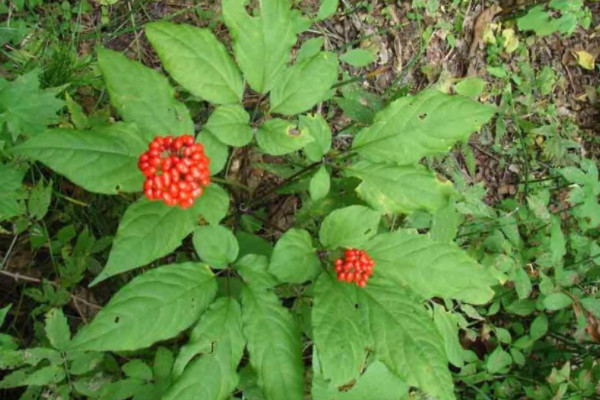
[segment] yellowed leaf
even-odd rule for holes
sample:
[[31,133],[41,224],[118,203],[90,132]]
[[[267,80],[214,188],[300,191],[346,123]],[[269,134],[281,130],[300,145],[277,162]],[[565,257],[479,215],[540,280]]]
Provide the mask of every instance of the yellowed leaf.
[[574,52],[577,58],[578,64],[583,68],[588,70],[592,70],[594,69],[595,61],[595,57],[591,54],[589,52],[585,51],[580,51]]
[[511,28],[507,29],[502,30],[502,35],[504,39],[504,48],[507,53],[511,53],[515,51],[518,47],[519,43],[519,40],[515,33],[515,30]]

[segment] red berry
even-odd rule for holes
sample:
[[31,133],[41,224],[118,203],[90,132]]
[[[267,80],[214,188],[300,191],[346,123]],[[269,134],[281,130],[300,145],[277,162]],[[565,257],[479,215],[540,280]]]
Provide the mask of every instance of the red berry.
[[372,273],[375,263],[364,250],[350,249],[346,249],[344,252],[344,258],[336,259],[334,263],[335,271],[339,281],[344,282],[351,283],[353,282],[360,287],[365,287],[369,278]]
[[182,208],[188,208],[193,205],[195,198],[202,195],[204,187],[210,184],[209,158],[205,156],[203,144],[195,142],[194,135],[183,135],[174,138],[171,136],[155,137],[148,146],[148,150],[140,155],[137,166],[146,178],[143,187],[144,193],[149,200],[161,200],[166,204],[172,206],[178,205]]

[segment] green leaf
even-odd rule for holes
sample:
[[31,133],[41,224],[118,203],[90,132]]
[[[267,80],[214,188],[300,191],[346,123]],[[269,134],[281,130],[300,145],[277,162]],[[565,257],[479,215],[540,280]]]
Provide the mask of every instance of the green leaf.
[[347,392],[341,392],[340,400],[363,400],[367,399],[388,400],[399,400],[408,399],[408,385],[391,372],[385,364],[379,361],[374,361],[360,378],[355,386]]
[[45,325],[45,329],[46,335],[52,346],[58,350],[62,351],[66,350],[70,342],[70,338],[71,336],[67,319],[60,308],[53,308],[46,314]]
[[366,357],[366,336],[362,326],[360,310],[356,307],[358,303],[356,286],[338,282],[325,272],[320,275],[315,284],[312,314],[313,339],[316,347],[322,372],[325,379],[330,380],[332,385],[341,386],[358,377]]
[[446,205],[438,209],[433,216],[431,231],[431,238],[439,242],[450,242],[454,240],[457,234],[459,223],[460,225],[460,217],[456,209],[454,201],[449,201]]
[[391,233],[378,235],[364,248],[375,262],[374,273],[387,279],[406,285],[423,298],[439,297],[456,299],[475,304],[483,304],[491,300],[494,294],[491,286],[497,283],[496,279],[491,275],[485,267],[479,264],[453,243],[445,243],[437,242],[424,235],[413,234],[402,230]]
[[225,144],[237,147],[244,146],[251,142],[253,135],[253,130],[249,124],[250,116],[241,105],[225,105],[216,108],[210,116],[205,126],[218,140]]
[[88,131],[65,129],[50,130],[29,140],[23,144],[12,149],[14,153],[25,155],[42,162],[59,174],[63,175],[78,185],[92,192],[107,194],[115,194],[119,192],[134,192],[141,191],[144,177],[137,167],[138,158],[147,148],[143,135],[133,124],[118,123],[104,127],[98,127]]
[[452,313],[445,310],[445,308],[436,303],[434,304],[433,315],[434,323],[443,339],[446,355],[450,363],[460,368],[462,368],[464,362],[463,357],[464,349],[463,349],[459,340],[459,333],[456,319]]
[[[165,395],[163,399],[192,400],[200,399],[213,400],[223,400],[228,399],[232,391],[236,388],[238,381],[236,370],[243,353],[245,341],[242,331],[242,324],[240,307],[235,300],[228,298],[220,298],[212,304],[193,330],[189,343],[182,347],[176,363],[176,369],[180,370],[186,365],[185,369]],[[198,353],[198,344],[205,346],[206,353],[190,362]]]
[[213,268],[224,268],[228,265],[236,260],[239,250],[239,246],[234,235],[230,230],[223,226],[217,225],[216,226],[208,225],[196,227],[193,237],[193,245],[199,257]]
[[532,285],[529,277],[525,271],[521,266],[516,266],[515,276],[514,279],[515,289],[517,293],[519,299],[524,299],[528,298],[531,293],[532,289]]
[[248,233],[243,231],[240,231],[235,234],[240,248],[239,256],[240,258],[246,255],[252,254],[259,255],[263,255],[270,258],[273,251],[273,247],[271,243],[260,236]]
[[422,157],[446,153],[456,142],[465,140],[474,132],[480,129],[482,125],[489,121],[495,112],[493,107],[483,105],[461,96],[450,96],[434,90],[426,90],[415,96],[403,97],[393,102],[387,107],[376,115],[373,125],[360,131],[353,142],[353,149],[364,157],[376,162],[392,162],[401,165],[407,165],[417,163]]
[[261,288],[264,289],[269,289],[277,285],[278,283],[274,276],[268,272],[269,262],[268,258],[264,255],[248,254],[236,262],[235,266],[237,271],[239,272],[245,282],[251,287],[255,289]]
[[321,243],[326,247],[332,249],[339,247],[354,248],[361,248],[372,237],[376,234],[379,223],[381,217],[380,213],[364,206],[355,205],[335,210],[325,217],[321,225],[319,236]]
[[224,20],[233,38],[233,48],[239,65],[251,88],[259,93],[265,93],[271,90],[277,82],[289,61],[291,48],[295,45],[297,34],[301,32],[302,21],[299,13],[291,10],[290,0],[260,1],[258,16],[250,16],[246,10],[246,0],[222,0],[222,7]]
[[142,266],[168,254],[181,245],[182,240],[192,232],[196,222],[191,210],[184,210],[178,207],[170,207],[161,202],[150,201],[145,198],[141,198],[136,202],[130,205],[121,219],[106,266],[90,285],[92,286],[114,275]]
[[205,187],[202,195],[198,198],[196,200],[193,207],[194,211],[198,213],[208,222],[212,225],[217,225],[227,214],[229,207],[229,194],[220,186],[212,182],[209,186]]
[[322,48],[324,44],[324,39],[321,35],[320,37],[311,38],[305,41],[300,48],[297,53],[296,58],[296,62],[300,62],[311,58],[315,56],[319,53]]
[[21,183],[25,174],[22,171],[16,170],[7,165],[0,164],[0,221],[19,215],[20,211],[18,200],[23,196],[18,195],[21,187]]
[[330,178],[329,174],[324,166],[321,166],[320,168],[311,179],[309,183],[309,192],[312,200],[317,201],[326,197],[329,192],[330,188]]
[[175,91],[169,84],[168,79],[155,70],[148,68],[137,62],[129,60],[124,55],[101,48],[98,51],[98,63],[105,80],[112,104],[126,122],[136,123],[144,139],[149,142],[156,136],[190,134],[194,133],[194,126],[187,108],[181,103],[175,100]]
[[212,176],[213,176],[220,172],[224,167],[227,161],[229,153],[228,147],[217,139],[209,130],[202,130],[197,137],[197,142],[203,143],[205,153],[210,160],[209,168]]
[[119,290],[96,316],[90,324],[83,327],[73,340],[71,348],[79,350],[110,351],[129,351],[148,347],[156,342],[174,337],[182,331],[192,325],[211,302],[216,292],[216,283],[213,274],[206,265],[190,262],[179,264],[172,264],[153,269],[135,278]]
[[299,118],[299,129],[302,131],[307,131],[315,140],[305,145],[304,150],[303,150],[309,160],[315,162],[321,160],[325,154],[327,154],[331,148],[332,142],[332,135],[331,130],[325,119],[319,114],[314,114],[312,115],[301,115]]
[[446,356],[442,338],[438,332],[433,322],[426,311],[406,290],[391,282],[380,279],[372,279],[364,290],[359,291],[359,305],[367,319],[369,328],[374,340],[374,351],[378,359],[384,363],[389,369],[412,386],[417,386],[428,394],[440,400],[449,400],[454,399],[452,377],[448,369]]
[[545,297],[543,301],[544,307],[549,310],[556,311],[567,307],[572,304],[572,299],[567,294],[560,292],[555,292],[557,293],[552,293]]
[[149,381],[152,379],[153,375],[152,369],[143,361],[138,359],[134,359],[124,364],[121,368],[127,377],[141,380],[145,381]]
[[512,358],[509,353],[503,350],[501,346],[499,346],[487,357],[486,368],[490,374],[495,374],[500,373],[504,369],[512,364]]
[[339,58],[340,60],[345,62],[355,67],[363,67],[369,65],[375,61],[375,55],[370,51],[358,48],[357,49],[353,49],[347,52]]
[[367,367],[365,372],[361,375],[356,383],[347,391],[345,386],[342,392],[339,388],[327,383],[316,373],[313,378],[312,393],[312,400],[368,400],[372,399],[383,400],[408,400],[408,385],[393,373],[382,362],[375,360]]
[[239,71],[224,45],[207,29],[202,29],[186,24],[181,25],[167,22],[155,22],[146,25],[146,35],[159,56],[166,71],[179,83],[191,93],[208,101],[217,104],[237,103],[241,101],[244,87],[242,78]]
[[330,93],[330,89],[337,80],[338,72],[338,67],[337,56],[331,52],[320,52],[316,56],[299,62],[287,69],[278,82],[273,88],[270,96],[271,108],[271,112],[289,115],[294,115],[308,110],[318,103],[327,99]]
[[532,340],[538,340],[546,334],[548,330],[548,319],[545,313],[541,313],[535,318],[531,324],[530,329],[530,335]]
[[12,306],[12,304],[8,304],[8,305],[0,309],[0,327],[2,326],[9,311]]
[[258,144],[261,150],[270,155],[284,155],[298,150],[314,140],[309,131],[305,129],[298,129],[294,123],[280,119],[272,119],[263,123],[259,128],[256,136]]
[[269,266],[269,272],[275,276],[280,282],[293,283],[302,283],[315,277],[321,269],[321,264],[315,248],[314,250],[311,237],[308,231],[301,229],[296,229],[292,228],[281,236],[274,248]]
[[25,365],[36,366],[41,362],[46,360],[51,364],[60,364],[63,362],[63,358],[59,352],[53,349],[34,347],[23,350],[0,350],[0,369],[13,369]]
[[77,103],[67,92],[65,95],[66,105],[70,115],[72,122],[76,129],[86,129],[90,127],[90,123],[86,115],[83,110],[82,106]]
[[486,84],[484,80],[478,77],[470,77],[460,81],[460,82],[455,85],[454,90],[459,94],[463,96],[470,97],[478,97],[482,93],[485,88]]
[[432,213],[447,204],[449,196],[454,193],[453,184],[447,181],[443,182],[431,172],[421,165],[403,166],[362,161],[348,168],[349,175],[357,177],[363,181],[356,189],[359,196],[372,207],[384,213],[398,213],[409,214],[415,211],[426,211]]
[[261,388],[266,400],[304,400],[304,375],[302,357],[302,345],[300,332],[294,318],[287,309],[282,306],[278,297],[273,293],[261,288],[254,288],[252,285],[243,289],[242,294],[243,330],[248,343],[248,350],[250,357],[250,363],[258,375],[258,384]]
[[330,17],[334,15],[338,7],[339,0],[322,0],[318,12],[317,16],[317,20],[323,20]]
[[29,215],[33,218],[37,220],[41,220],[47,214],[49,205],[50,205],[52,192],[52,182],[45,187],[42,180],[40,180],[30,193],[28,200],[28,207]]
[[[359,378],[355,385],[348,390],[340,391],[340,389],[331,385],[325,388],[327,384],[323,381],[313,379],[312,395],[313,400],[368,400],[372,399],[383,400],[409,400],[408,392],[409,386],[387,368],[383,362],[375,360],[367,367],[365,372]],[[320,378],[315,374],[315,378]]]
[[363,124],[368,125],[372,124],[374,117],[374,112],[368,107],[362,104],[359,100],[351,99],[340,97],[335,97],[333,99],[336,103],[342,110],[345,114],[353,120]]
[[21,369],[6,375],[2,381],[0,381],[0,389],[13,388],[23,386],[42,386],[49,385],[61,382],[65,377],[64,367],[61,365],[50,365],[33,371],[26,369]]
[[56,113],[63,108],[65,103],[61,100],[56,98],[56,89],[39,90],[39,76],[40,70],[36,69],[28,73],[19,76],[16,80],[6,83],[0,90],[0,127],[5,123],[14,141],[20,135],[24,134],[31,137],[44,131],[48,125],[54,124],[59,122],[60,118]]

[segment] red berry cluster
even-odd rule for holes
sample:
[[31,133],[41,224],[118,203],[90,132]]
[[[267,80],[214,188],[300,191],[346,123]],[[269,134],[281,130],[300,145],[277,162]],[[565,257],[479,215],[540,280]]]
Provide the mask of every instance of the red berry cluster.
[[349,283],[354,282],[360,287],[365,287],[368,280],[373,271],[375,263],[371,258],[364,250],[352,249],[347,249],[344,254],[345,259],[335,259],[335,269],[339,281],[344,281]]
[[176,137],[169,136],[163,137],[157,137],[150,143],[148,151],[144,152],[139,158],[138,166],[146,178],[144,185],[145,196],[150,200],[161,200],[166,204],[170,206],[178,205],[184,209],[191,207],[195,199],[203,193],[203,187],[210,185],[209,158],[205,155],[203,145],[195,142],[194,137],[188,134]]

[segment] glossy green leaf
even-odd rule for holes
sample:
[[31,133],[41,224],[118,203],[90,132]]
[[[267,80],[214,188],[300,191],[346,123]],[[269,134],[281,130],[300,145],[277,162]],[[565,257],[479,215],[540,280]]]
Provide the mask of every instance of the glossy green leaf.
[[292,228],[282,235],[275,245],[269,266],[269,272],[273,274],[280,282],[293,283],[301,283],[315,277],[321,269],[321,264],[315,248],[313,247],[311,237],[308,231],[301,229]]
[[337,80],[338,72],[338,64],[336,54],[329,52],[320,52],[315,56],[297,63],[285,71],[282,75],[282,77],[273,88],[270,96],[271,106],[271,112],[289,115],[294,115],[308,110],[318,103],[327,99],[330,94],[330,89]]
[[224,167],[227,162],[229,151],[227,145],[221,142],[208,130],[202,130],[197,137],[197,142],[203,143],[205,153],[210,160],[209,168],[212,176],[218,174]]
[[338,282],[328,274],[324,272],[318,278],[315,285],[312,312],[313,339],[316,347],[324,379],[331,380],[332,385],[341,386],[358,377],[366,357],[366,336],[363,330],[360,310],[356,307],[358,303],[357,294],[357,286]]
[[72,341],[71,349],[102,351],[127,351],[148,347],[156,342],[174,337],[194,323],[211,302],[216,292],[216,284],[214,276],[206,265],[189,262],[189,263],[165,265],[147,272],[135,278],[117,292],[108,303],[95,317],[89,325],[84,326]]
[[360,154],[369,159],[376,162],[390,162],[402,165],[409,165],[418,162],[422,157],[445,153],[458,141],[466,140],[472,133],[480,129],[482,125],[489,121],[495,112],[493,107],[483,105],[461,96],[450,96],[435,90],[425,90],[417,95],[398,99],[376,115],[373,125],[360,131],[353,143],[353,149]]
[[358,48],[357,49],[353,49],[347,52],[339,58],[340,60],[351,65],[355,67],[363,67],[369,65],[375,61],[375,57],[373,52]]
[[204,219],[212,225],[217,225],[227,214],[230,202],[229,195],[222,187],[212,182],[209,186],[205,187],[202,195],[195,200],[193,208],[195,212],[199,213]]
[[428,394],[440,400],[454,400],[452,375],[448,369],[446,356],[442,338],[425,309],[404,289],[392,282],[372,279],[364,290],[359,292],[359,304],[367,319],[369,328],[374,340],[374,349],[376,357],[409,385],[418,387]]
[[266,400],[304,400],[304,375],[302,357],[302,345],[300,332],[294,318],[287,309],[282,306],[278,297],[273,293],[262,288],[255,288],[251,285],[242,291],[243,330],[248,343],[247,347],[250,357],[250,363],[258,375],[258,385],[262,390]]
[[261,0],[257,11],[253,16],[249,15],[245,7],[247,3],[246,0],[222,0],[222,7],[224,20],[233,38],[233,47],[237,61],[243,73],[251,88],[260,93],[265,93],[271,90],[286,67],[290,59],[290,52],[296,41],[296,37],[304,28],[302,19],[297,11],[291,11],[291,2],[287,0]]
[[146,24],[146,35],[159,56],[165,69],[176,81],[193,94],[215,104],[221,104],[236,103],[241,101],[243,92],[243,82],[239,71],[224,45],[218,40],[210,30],[202,29],[186,24],[176,24],[162,21]]
[[[193,330],[189,342],[181,348],[175,366],[175,370],[178,377],[165,395],[163,399],[190,400],[202,399],[211,400],[222,400],[229,399],[232,391],[236,388],[238,381],[236,370],[242,356],[245,344],[245,340],[242,331],[242,324],[240,307],[236,301],[230,298],[220,298],[211,305]],[[184,368],[182,375],[178,372]],[[199,354],[203,355],[194,359]]]
[[325,247],[333,249],[338,247],[355,248],[361,248],[372,237],[376,234],[379,223],[381,217],[380,213],[364,206],[355,205],[348,207],[337,209],[330,213],[322,222],[319,234],[320,241]]
[[205,126],[218,140],[225,144],[238,147],[246,145],[253,139],[253,129],[249,124],[250,116],[241,105],[225,105],[216,108],[210,116]]
[[294,123],[280,119],[272,119],[263,123],[259,128],[256,136],[258,144],[261,150],[270,155],[284,155],[299,150],[307,144],[314,140],[309,131],[305,129],[298,129]]
[[217,268],[223,268],[236,260],[239,250],[239,246],[233,233],[226,227],[218,225],[198,226],[194,232],[193,241],[194,248],[201,259],[212,267]]
[[196,223],[193,213],[190,209],[184,210],[178,207],[170,207],[159,201],[150,201],[143,197],[128,207],[120,222],[107,263],[103,270],[90,285],[94,285],[114,275],[142,266],[170,253],[181,245],[182,240],[192,232]]
[[134,192],[141,191],[144,177],[137,167],[138,157],[148,148],[143,135],[134,124],[118,123],[110,126],[92,128],[88,131],[65,129],[50,130],[29,140],[23,144],[13,149],[14,153],[25,155],[42,162],[56,172],[65,176],[78,185],[92,192],[107,194],[115,194],[119,192]]
[[491,287],[498,282],[487,269],[468,256],[464,251],[452,243],[437,242],[424,235],[413,234],[403,230],[399,230],[393,233],[379,235],[369,242],[365,249],[375,262],[375,269],[378,275],[407,286],[424,298],[439,297],[456,299],[475,304],[483,304],[487,302],[493,297],[494,293]]
[[319,114],[314,114],[312,115],[301,115],[299,118],[299,129],[302,131],[307,130],[314,139],[313,142],[306,144],[303,150],[309,160],[315,162],[321,160],[325,154],[327,154],[331,148],[332,142],[332,136],[331,129],[325,119]]
[[188,111],[186,107],[175,99],[175,90],[170,86],[168,79],[155,70],[148,68],[137,62],[130,60],[120,53],[100,48],[98,52],[98,62],[110,96],[111,103],[126,122],[135,122],[143,136],[149,143],[155,136],[190,134],[194,133],[194,126]]
[[447,181],[443,182],[431,172],[421,165],[402,166],[380,163],[372,163],[368,161],[363,161],[351,166],[348,170],[349,175],[357,177],[363,181],[356,189],[358,195],[372,207],[384,213],[398,213],[409,214],[415,211],[426,211],[432,213],[447,204],[449,196],[454,192],[452,183]]
[[68,322],[61,308],[53,308],[46,314],[45,325],[45,329],[46,335],[52,346],[58,350],[65,351],[69,345],[71,333],[70,332]]
[[324,166],[321,166],[319,169],[311,179],[309,183],[309,192],[312,200],[317,201],[326,197],[329,192],[331,183],[329,174]]

